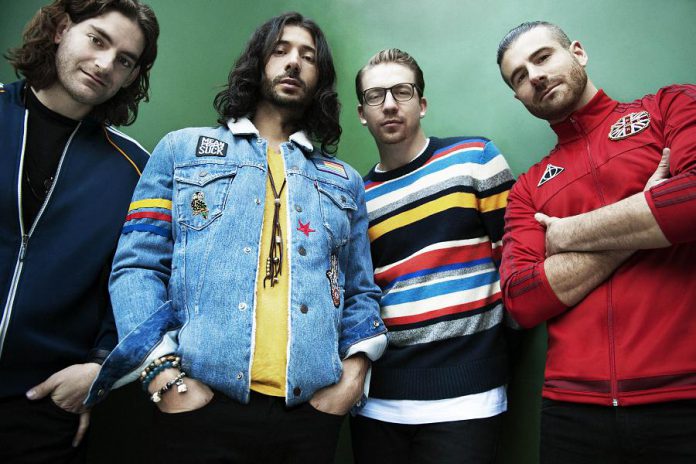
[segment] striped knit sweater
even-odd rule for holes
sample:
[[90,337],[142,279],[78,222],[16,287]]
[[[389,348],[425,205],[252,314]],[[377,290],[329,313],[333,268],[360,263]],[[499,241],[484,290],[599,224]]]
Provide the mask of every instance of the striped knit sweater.
[[500,262],[504,212],[508,194],[514,180],[506,161],[492,142],[483,137],[431,139],[424,153],[406,165],[388,172],[370,171],[365,177],[366,203],[369,216],[369,234],[376,282],[382,290],[381,315],[389,330],[387,351],[373,366],[370,395],[382,399],[432,400],[456,397],[486,391],[506,383],[508,366],[504,334],[506,316],[502,304],[498,268]]

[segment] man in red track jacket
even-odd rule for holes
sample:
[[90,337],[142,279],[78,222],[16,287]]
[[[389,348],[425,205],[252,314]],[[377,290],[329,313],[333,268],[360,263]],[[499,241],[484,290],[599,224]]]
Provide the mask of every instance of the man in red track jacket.
[[617,102],[595,87],[584,72],[588,57],[580,42],[570,40],[559,27],[545,22],[525,23],[510,31],[498,47],[498,62],[503,78],[532,115],[549,121],[559,140],[552,152],[519,178],[509,195],[501,272],[505,306],[522,326],[529,327],[548,322],[548,349],[542,407],[541,456],[543,463],[608,463],[618,462],[673,463],[696,462],[696,241],[696,85],[672,85],[628,104]]

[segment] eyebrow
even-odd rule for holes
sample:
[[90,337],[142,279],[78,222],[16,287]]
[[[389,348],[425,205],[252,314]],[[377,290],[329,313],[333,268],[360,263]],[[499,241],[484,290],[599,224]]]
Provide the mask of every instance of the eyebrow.
[[[94,25],[89,26],[97,33],[102,36],[105,41],[109,43],[109,45],[113,45],[113,40],[109,34],[103,29],[99,27]],[[122,51],[121,53],[131,59],[137,63],[140,57],[131,52],[127,51]]]
[[[553,49],[553,46],[545,45],[531,53],[527,59],[531,61],[541,53]],[[510,81],[511,85],[514,82],[515,78],[522,70],[524,66],[519,66],[514,69],[510,76]]]
[[[316,49],[314,46],[302,44],[299,47],[301,51],[310,51],[316,54]],[[287,45],[292,46],[291,42],[287,40],[278,40],[277,44],[276,42],[276,47],[280,45]]]

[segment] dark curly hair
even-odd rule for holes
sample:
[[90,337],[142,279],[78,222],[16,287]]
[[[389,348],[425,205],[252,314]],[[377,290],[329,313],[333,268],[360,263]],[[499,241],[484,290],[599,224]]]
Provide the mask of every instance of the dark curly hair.
[[318,80],[314,95],[302,118],[298,122],[298,128],[306,132],[311,139],[320,144],[322,152],[334,154],[342,132],[339,122],[340,106],[336,90],[336,74],[330,50],[324,34],[316,23],[296,12],[288,12],[273,18],[256,29],[243,52],[236,61],[228,77],[227,86],[214,98],[214,106],[219,115],[218,121],[222,126],[231,118],[238,118],[253,115],[262,94],[262,83],[265,65],[273,50],[280,39],[283,29],[286,25],[299,26],[311,33],[315,43]]
[[109,100],[95,107],[89,115],[104,123],[116,125],[131,125],[137,117],[138,107],[141,100],[149,101],[149,74],[157,54],[157,41],[159,34],[159,25],[152,9],[136,0],[55,0],[49,5],[41,8],[26,26],[23,35],[23,45],[8,52],[5,56],[15,69],[16,75],[25,77],[29,84],[37,90],[46,88],[56,83],[57,75],[55,59],[58,46],[53,40],[61,20],[66,13],[72,22],[76,23],[114,11],[118,12],[137,23],[145,38],[145,47],[138,61],[138,77],[127,87],[121,89]]

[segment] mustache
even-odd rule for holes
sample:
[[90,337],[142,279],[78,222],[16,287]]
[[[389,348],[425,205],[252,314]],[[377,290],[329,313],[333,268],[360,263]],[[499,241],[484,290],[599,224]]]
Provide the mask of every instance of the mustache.
[[547,90],[559,84],[563,80],[559,79],[556,79],[552,80],[546,81],[543,87],[536,87],[535,90],[535,100],[537,100],[538,101]]
[[306,91],[307,86],[305,82],[299,77],[299,72],[295,70],[289,70],[283,74],[276,77],[272,79],[272,87],[279,83],[284,79],[290,78],[298,82],[301,87]]

